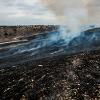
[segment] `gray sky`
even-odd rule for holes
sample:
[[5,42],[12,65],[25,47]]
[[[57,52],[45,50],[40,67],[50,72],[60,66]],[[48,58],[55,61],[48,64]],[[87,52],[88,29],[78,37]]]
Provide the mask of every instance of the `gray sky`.
[[30,24],[51,24],[55,23],[56,19],[55,21],[55,17],[53,13],[41,4],[40,0],[0,0],[0,25],[20,25],[27,24],[25,25]]
[[74,25],[74,27],[79,24],[79,25],[84,23],[89,24],[96,23],[100,23],[100,0],[0,0],[0,25],[22,25],[39,24],[58,24],[59,22],[64,23],[70,24],[70,26]]

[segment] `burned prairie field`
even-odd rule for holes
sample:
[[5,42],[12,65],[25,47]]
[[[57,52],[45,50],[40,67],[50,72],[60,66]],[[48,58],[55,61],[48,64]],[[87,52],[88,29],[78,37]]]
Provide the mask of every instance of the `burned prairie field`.
[[62,56],[49,58],[45,58],[41,60],[27,62],[27,63],[20,64],[13,66],[12,66],[5,68],[0,69],[0,99],[3,100],[99,100],[100,98],[100,50],[93,50],[95,51],[85,52],[69,56]]
[[17,38],[19,40],[14,41],[2,42],[0,45],[0,100],[99,100],[100,98],[100,28],[92,28],[94,29],[89,29],[85,31],[83,31],[79,34],[74,35],[70,34],[71,38],[68,37],[68,34],[63,34],[57,29],[52,31],[52,30],[48,32],[44,32],[34,35],[28,35]]
[[0,0],[0,59],[0,100],[100,100],[100,0]]

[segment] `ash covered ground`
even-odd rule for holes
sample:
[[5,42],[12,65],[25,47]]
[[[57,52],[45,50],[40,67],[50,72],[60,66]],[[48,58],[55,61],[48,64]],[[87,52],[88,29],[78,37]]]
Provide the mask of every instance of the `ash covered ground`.
[[[36,36],[35,37],[34,39],[30,40],[26,43],[21,44],[12,46],[7,46],[1,50],[0,55],[0,99],[3,100],[99,100],[100,98],[100,29],[98,28],[94,28],[96,29],[91,29],[81,33],[80,35],[72,39],[70,42],[66,43],[63,39],[59,39],[57,36],[60,34],[56,31],[45,35],[44,34]],[[54,37],[54,34],[59,34],[55,36],[57,37],[56,41],[51,37]]]
[[100,50],[95,50],[97,51],[85,52],[87,53],[82,53],[75,55],[67,57],[67,56],[54,57],[50,59],[51,58],[48,58],[38,61],[33,62],[35,61],[25,63],[10,67],[0,69],[0,96],[1,94],[0,99],[3,100],[11,100],[9,99],[16,100],[99,100],[100,96]]

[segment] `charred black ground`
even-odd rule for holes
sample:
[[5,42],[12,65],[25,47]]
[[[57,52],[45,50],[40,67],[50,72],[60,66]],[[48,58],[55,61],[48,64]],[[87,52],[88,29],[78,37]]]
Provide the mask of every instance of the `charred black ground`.
[[[9,56],[9,60],[5,55],[3,59],[1,56],[0,63],[0,100],[99,100],[100,98],[100,45],[99,36],[100,30],[99,28],[95,28],[88,31],[85,31],[81,37],[77,37],[73,39],[70,43],[72,47],[69,49],[63,49],[65,50],[69,50],[76,51],[81,48],[82,51],[78,52],[68,55],[68,53],[65,53],[59,54],[60,52],[56,53],[58,54],[56,56],[55,50],[57,51],[59,49],[55,49],[58,45],[54,43],[45,51],[41,53],[48,54],[47,50],[51,50],[49,51],[51,54],[52,49],[49,48],[54,48],[53,52],[55,56],[46,56],[40,59],[34,59],[29,55],[33,52],[26,52],[22,54],[17,54],[13,59],[13,56]],[[88,50],[83,50],[84,48],[91,47],[92,46],[96,47],[91,50],[87,49]],[[86,42],[82,42],[83,39],[87,39],[89,43],[85,45],[84,43],[88,43]],[[92,38],[96,32],[96,38]],[[2,51],[1,55],[3,53],[7,51]],[[83,35],[87,37],[89,38],[84,38]],[[76,42],[79,45],[75,45]],[[84,44],[84,46],[81,45]]]
[[78,54],[67,57],[67,56],[54,57],[50,59],[50,58],[43,59],[39,61],[33,62],[32,61],[7,68],[0,69],[0,96],[1,94],[0,99],[3,100],[36,100],[73,100],[99,100],[100,96],[100,50],[94,50],[96,51],[92,51]]

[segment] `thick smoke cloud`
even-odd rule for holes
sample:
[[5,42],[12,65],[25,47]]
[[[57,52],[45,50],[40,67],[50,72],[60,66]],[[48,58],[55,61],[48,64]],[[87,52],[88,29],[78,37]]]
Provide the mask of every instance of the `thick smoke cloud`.
[[[60,24],[61,25],[59,32],[60,30],[60,37],[62,38],[67,42],[71,39],[80,34],[80,27],[82,23],[82,21],[86,19],[87,15],[86,9],[84,8],[86,8],[83,2],[83,0],[42,0],[42,3],[52,11],[55,15],[58,20],[58,24]],[[66,25],[66,28],[65,26],[61,26],[63,25]]]
[[93,24],[95,25],[100,23],[100,19],[99,21],[100,15],[100,0],[42,0],[43,4],[44,4],[54,13],[55,13],[56,16],[58,20],[59,24],[64,24],[66,25],[73,30],[77,30],[77,28],[83,25],[89,25]]
[[99,20],[100,16],[100,0],[83,0],[87,10],[88,14],[88,19],[86,19],[86,23],[93,24],[100,24],[100,18]]
[[59,23],[62,24],[66,25],[72,30],[77,30],[77,29],[81,24],[82,21],[86,19],[87,15],[86,8],[83,2],[83,0],[42,0],[45,5],[51,10],[53,11],[53,14],[54,12],[57,18]]
[[[60,38],[64,39],[66,42],[67,43],[72,39],[75,37],[80,35],[81,31],[87,30],[89,28],[91,27],[88,27],[87,29],[87,26],[92,25],[98,26],[96,25],[100,24],[99,17],[100,19],[100,10],[99,5],[100,7],[100,1],[98,0],[41,0],[43,4],[53,12],[58,20],[58,22],[61,26],[60,27],[60,31],[59,29],[60,35],[59,33]],[[64,26],[61,25],[66,25],[66,27]],[[83,28],[83,30],[80,29]],[[86,29],[84,28],[86,27]]]

